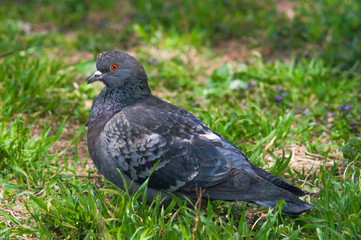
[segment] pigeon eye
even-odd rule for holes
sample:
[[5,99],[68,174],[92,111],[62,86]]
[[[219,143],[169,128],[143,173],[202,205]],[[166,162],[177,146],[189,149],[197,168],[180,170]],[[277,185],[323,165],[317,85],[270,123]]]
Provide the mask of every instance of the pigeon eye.
[[118,65],[114,64],[111,66],[111,70],[115,71],[116,70],[118,69]]

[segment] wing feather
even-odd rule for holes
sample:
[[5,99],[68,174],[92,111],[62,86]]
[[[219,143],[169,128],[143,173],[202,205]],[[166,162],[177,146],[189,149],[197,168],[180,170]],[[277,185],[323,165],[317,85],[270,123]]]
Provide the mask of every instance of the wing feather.
[[167,112],[157,108],[143,108],[145,109],[129,110],[125,109],[115,115],[107,124],[104,129],[108,148],[107,150],[115,160],[119,169],[135,181],[140,184],[145,181],[159,159],[160,163],[151,177],[149,181],[149,187],[161,190],[178,191],[194,191],[196,186],[206,187],[215,185],[226,180],[231,167],[228,161],[213,143],[216,138],[220,138],[215,135],[198,120],[193,115],[183,114],[180,112]]

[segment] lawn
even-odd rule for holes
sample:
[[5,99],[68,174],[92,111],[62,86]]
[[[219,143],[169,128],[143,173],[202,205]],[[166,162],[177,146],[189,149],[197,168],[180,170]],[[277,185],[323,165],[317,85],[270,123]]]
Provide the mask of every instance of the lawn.
[[[205,1],[125,1],[108,0],[104,1],[53,1],[49,0],[19,1],[0,1],[0,238],[5,239],[360,239],[361,225],[361,57],[361,6],[357,0],[279,1],[272,0],[250,1],[243,0]],[[281,215],[282,202],[279,208],[269,210],[250,203],[214,201],[199,209],[174,199],[169,206],[163,206],[158,198],[149,206],[139,198],[146,186],[133,195],[120,190],[100,175],[89,156],[86,141],[87,123],[92,102],[102,88],[102,83],[87,85],[86,80],[95,70],[96,54],[109,50],[122,50],[134,56],[145,66],[153,94],[193,113],[212,129],[218,132],[242,150],[252,162],[277,176],[298,186],[308,194],[302,199],[316,206],[305,214],[295,217]]]

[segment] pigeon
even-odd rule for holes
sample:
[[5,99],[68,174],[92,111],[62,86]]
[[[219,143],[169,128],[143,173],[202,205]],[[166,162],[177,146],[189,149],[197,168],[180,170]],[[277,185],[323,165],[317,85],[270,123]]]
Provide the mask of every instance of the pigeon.
[[96,71],[88,80],[88,84],[98,81],[103,82],[105,86],[93,102],[88,124],[87,143],[90,155],[95,165],[105,178],[124,190],[124,179],[129,187],[129,192],[134,193],[147,179],[147,202],[149,203],[160,193],[162,197],[169,198],[176,196],[182,199],[196,200],[200,189],[202,190],[202,198],[211,200],[242,201],[254,203],[267,208],[275,208],[282,200],[286,201],[281,213],[288,215],[298,215],[314,207],[298,198],[305,195],[302,190],[288,183],[265,171],[249,161],[247,157],[235,146],[218,133],[210,129],[196,117],[187,111],[153,96],[149,87],[147,75],[143,67],[139,61],[126,53],[119,51],[110,51],[99,54],[96,61]]

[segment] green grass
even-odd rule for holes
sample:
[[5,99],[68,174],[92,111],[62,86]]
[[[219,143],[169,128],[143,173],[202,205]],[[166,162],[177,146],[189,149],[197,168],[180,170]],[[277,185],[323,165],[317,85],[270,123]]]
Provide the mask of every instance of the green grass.
[[[292,2],[295,15],[292,21],[281,13],[276,14],[274,1],[262,1],[255,3],[232,1],[214,1],[213,11],[190,1],[169,1],[135,2],[109,0],[104,3],[97,1],[21,1],[17,4],[5,0],[0,5],[0,237],[6,239],[100,239],[358,239],[361,231],[360,137],[361,79],[359,63],[361,35],[356,31],[361,19],[356,13],[360,9],[355,0],[343,1]],[[146,187],[134,195],[121,191],[102,177],[90,163],[86,145],[86,125],[90,111],[90,101],[94,99],[100,90],[100,85],[86,85],[86,80],[95,69],[95,57],[98,52],[112,49],[131,50],[143,64],[148,74],[151,88],[156,95],[193,113],[214,130],[220,133],[246,153],[251,161],[283,179],[290,181],[310,193],[305,199],[316,207],[299,217],[282,216],[279,209],[269,210],[245,203],[211,202],[202,210],[197,209],[177,200],[164,207],[159,197],[149,207],[139,197]],[[230,38],[237,39],[249,49],[260,49],[249,56],[249,62],[235,62],[221,66],[210,75],[204,74],[212,64],[219,64],[219,56],[213,47]],[[266,47],[271,54],[261,55]],[[300,161],[295,164],[292,159]]]

